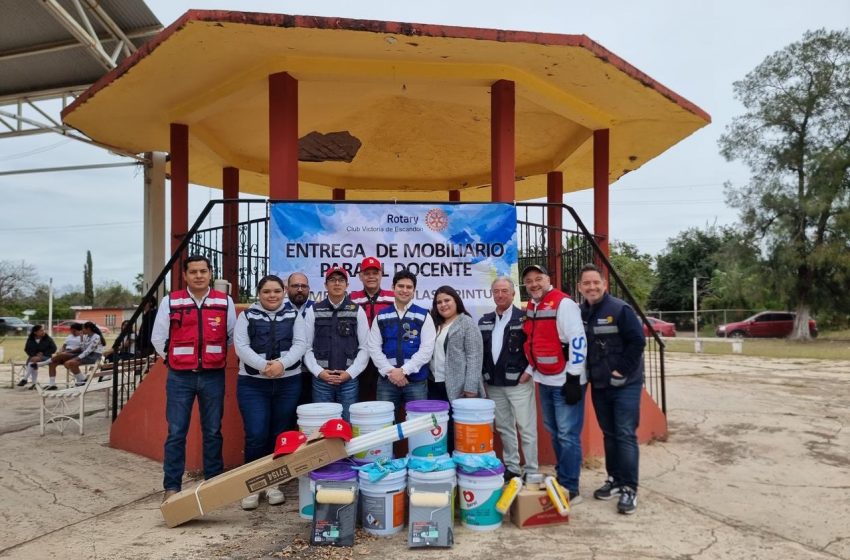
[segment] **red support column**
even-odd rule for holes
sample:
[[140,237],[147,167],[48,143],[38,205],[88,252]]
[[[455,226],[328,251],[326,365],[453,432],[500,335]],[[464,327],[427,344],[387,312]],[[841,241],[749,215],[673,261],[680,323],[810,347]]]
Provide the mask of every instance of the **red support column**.
[[[548,172],[547,177],[547,201],[550,205],[547,209],[548,260],[547,264],[553,286],[559,289],[563,289],[562,256],[562,218],[563,188],[563,172]],[[567,291],[572,288],[568,286]]]
[[[172,255],[176,252],[181,240],[177,235],[185,235],[188,231],[188,186],[189,180],[188,125],[173,123],[170,126],[170,152],[171,174],[170,208],[171,220],[171,251]],[[172,268],[171,277],[171,291],[178,290],[182,285],[182,259],[178,259]]]
[[[231,289],[230,294],[234,301],[239,302],[238,259],[238,232],[239,210],[238,202],[224,203],[223,214],[223,237],[222,241],[223,261],[222,277],[230,283]],[[229,200],[239,199],[239,168],[225,167],[223,171],[223,198]]]
[[460,202],[461,199],[459,190],[450,190],[449,193],[449,201],[452,202]]
[[491,155],[492,191],[491,197],[493,202],[514,202],[515,198],[515,82],[507,80],[499,80],[491,86]]
[[286,72],[269,75],[269,198],[273,200],[298,200],[298,82]]
[[332,190],[332,200],[337,201],[342,201],[346,200],[345,193],[345,189],[339,188],[335,188],[333,189]]
[[605,255],[609,256],[609,129],[594,130],[593,139],[593,176],[594,198],[594,233],[598,237],[597,242]]

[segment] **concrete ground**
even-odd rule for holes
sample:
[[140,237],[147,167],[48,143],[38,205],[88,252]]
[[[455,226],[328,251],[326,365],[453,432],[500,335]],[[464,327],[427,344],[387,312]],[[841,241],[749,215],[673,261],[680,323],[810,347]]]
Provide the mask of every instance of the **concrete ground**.
[[514,559],[518,558],[669,559],[850,559],[850,429],[850,362],[717,357],[670,354],[667,361],[670,438],[642,447],[639,510],[634,516],[617,515],[615,503],[592,500],[592,490],[605,479],[599,460],[590,460],[581,480],[585,503],[575,506],[570,525],[522,531],[508,524],[496,532],[478,533],[458,528],[453,550],[409,550],[402,535],[386,539],[362,536],[352,550],[306,547],[308,523],[297,518],[297,486],[289,484],[286,505],[243,512],[236,504],[174,529],[166,528],[159,513],[161,469],[155,462],[107,447],[108,421],[101,415],[91,417],[84,437],[72,433],[38,436],[38,396],[28,391],[0,388],[0,558],[31,559],[59,558],[231,558],[415,558]]

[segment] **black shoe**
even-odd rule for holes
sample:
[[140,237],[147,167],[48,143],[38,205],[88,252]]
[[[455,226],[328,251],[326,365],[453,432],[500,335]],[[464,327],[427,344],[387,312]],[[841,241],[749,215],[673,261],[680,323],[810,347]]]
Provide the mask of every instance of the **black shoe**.
[[522,475],[510,470],[506,470],[504,474],[504,479],[505,483],[509,482],[512,479],[518,477],[522,478]]
[[593,498],[600,500],[608,500],[621,493],[621,486],[614,481],[613,477],[609,477],[601,487],[594,491]]
[[37,383],[33,383],[29,388],[28,386],[28,390],[35,390],[37,385],[35,384]]
[[579,492],[569,491],[569,501],[571,506],[576,505],[577,505],[583,502],[583,499]]
[[58,387],[56,385],[51,385],[45,388],[47,389],[44,389],[50,391],[54,391],[58,390]]
[[17,383],[17,387],[22,387],[26,385],[27,381],[26,379],[22,379]]
[[624,485],[621,489],[620,497],[617,506],[619,513],[629,515],[635,513],[637,508],[637,497],[636,490]]

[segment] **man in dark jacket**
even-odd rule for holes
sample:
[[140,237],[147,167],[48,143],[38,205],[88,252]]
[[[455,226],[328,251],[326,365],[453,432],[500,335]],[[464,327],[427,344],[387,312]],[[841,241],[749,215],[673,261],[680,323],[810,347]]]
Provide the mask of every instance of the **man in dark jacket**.
[[496,305],[495,311],[482,316],[478,323],[484,343],[484,351],[482,372],[488,397],[496,403],[495,424],[503,444],[503,459],[506,468],[505,480],[524,474],[520,462],[517,428],[522,442],[522,449],[525,459],[524,472],[536,473],[538,468],[537,423],[535,388],[531,374],[525,371],[528,365],[523,349],[526,338],[522,328],[523,311],[513,305],[516,287],[510,277],[499,277],[491,285],[493,301]]
[[592,399],[598,423],[603,433],[605,453],[607,480],[594,494],[595,499],[608,500],[619,494],[618,511],[624,514],[634,514],[637,506],[639,451],[636,432],[639,424],[640,403],[644,377],[643,356],[645,341],[641,324],[634,311],[627,303],[607,293],[607,282],[601,270],[589,263],[581,269],[578,288],[585,300],[580,306],[588,343],[587,374],[592,387]]

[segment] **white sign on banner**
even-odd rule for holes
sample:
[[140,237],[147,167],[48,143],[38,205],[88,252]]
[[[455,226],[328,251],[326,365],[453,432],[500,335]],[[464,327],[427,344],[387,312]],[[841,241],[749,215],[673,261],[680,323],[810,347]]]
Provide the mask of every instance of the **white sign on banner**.
[[456,289],[470,312],[476,318],[493,308],[490,285],[499,276],[517,277],[516,209],[513,205],[501,203],[464,204],[439,203],[429,204],[383,204],[282,202],[271,204],[270,237],[270,272],[286,279],[292,272],[304,272],[309,279],[313,298],[317,300],[324,298],[324,274],[332,266],[344,267],[351,276],[349,291],[362,289],[358,278],[360,263],[366,257],[377,257],[383,265],[382,289],[392,290],[391,279],[396,272],[406,268],[417,276],[416,303],[430,309],[434,291],[442,285],[448,285]]

